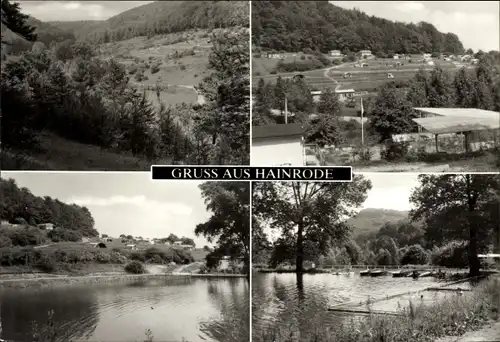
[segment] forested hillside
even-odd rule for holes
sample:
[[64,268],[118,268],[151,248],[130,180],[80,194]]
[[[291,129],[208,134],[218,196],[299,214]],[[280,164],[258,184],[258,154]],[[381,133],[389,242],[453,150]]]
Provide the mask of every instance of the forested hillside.
[[424,22],[418,24],[394,22],[368,15],[358,10],[348,10],[333,5],[326,1],[252,1],[252,37],[254,45],[266,49],[295,52],[310,49],[326,52],[333,49],[340,50],[345,53],[349,51],[356,52],[363,49],[369,49],[376,55],[382,53],[408,53],[435,52],[462,53],[464,48],[458,37],[451,33],[441,33],[431,24]]
[[57,227],[69,230],[77,231],[83,236],[97,236],[98,232],[94,228],[94,221],[90,212],[86,207],[82,207],[77,205],[64,203],[56,199],[46,196],[42,198],[34,195],[26,188],[20,188],[13,179],[0,179],[0,219],[8,221],[12,223],[35,225],[45,223],[52,223]]
[[397,210],[385,209],[368,208],[360,211],[356,216],[351,218],[347,221],[349,225],[353,227],[353,235],[356,236],[365,233],[369,233],[378,231],[384,224],[389,223],[395,223],[401,220],[408,218],[408,211],[399,211]]
[[128,39],[139,36],[151,36],[195,29],[209,29],[239,26],[248,26],[248,2],[241,1],[158,1],[128,10],[104,21],[98,22],[79,22],[75,25],[64,22],[52,22],[52,24],[66,29],[70,28],[75,35],[77,39],[95,43],[103,43]]

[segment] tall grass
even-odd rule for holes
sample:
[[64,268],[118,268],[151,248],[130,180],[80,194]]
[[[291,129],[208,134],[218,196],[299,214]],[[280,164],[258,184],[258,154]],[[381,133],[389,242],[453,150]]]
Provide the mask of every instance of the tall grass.
[[305,337],[297,328],[297,324],[287,326],[279,325],[271,326],[260,335],[254,337],[254,341],[271,342],[330,342],[334,341],[345,342],[370,342],[374,341],[389,342],[429,342],[445,336],[459,336],[468,331],[478,330],[489,321],[500,319],[500,278],[487,280],[465,295],[454,295],[440,303],[431,305],[419,304],[410,301],[408,306],[398,308],[399,316],[386,316],[372,313],[365,317],[354,317],[340,326],[330,329],[324,320],[311,320],[311,326],[308,330]]

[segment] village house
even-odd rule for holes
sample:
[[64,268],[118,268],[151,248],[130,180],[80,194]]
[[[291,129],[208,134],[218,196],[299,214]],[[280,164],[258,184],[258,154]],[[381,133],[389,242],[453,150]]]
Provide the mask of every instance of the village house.
[[373,57],[372,52],[369,50],[362,50],[358,53],[361,55],[361,58],[369,58]]
[[267,58],[272,59],[284,59],[284,56],[278,53],[268,53],[266,56]]
[[265,166],[279,166],[286,165],[301,166],[305,165],[304,131],[300,123],[292,124],[276,124],[259,126],[253,127],[252,142],[252,165]]
[[133,250],[137,250],[137,249],[136,245],[132,244],[128,244],[127,246],[126,244],[126,248],[135,251]]
[[54,229],[54,224],[52,223],[44,223],[42,224],[38,224],[38,228],[41,228],[39,229],[50,231]]
[[395,54],[393,57],[393,59],[397,60],[401,58],[400,57],[398,54]]
[[340,50],[332,50],[329,52],[329,56],[332,57],[341,57],[343,56]]
[[[340,91],[339,89],[335,90],[336,95],[338,93],[339,101],[343,102],[353,97],[355,93],[355,89],[342,89]],[[311,93],[314,102],[319,102],[322,92],[320,91],[311,91]]]

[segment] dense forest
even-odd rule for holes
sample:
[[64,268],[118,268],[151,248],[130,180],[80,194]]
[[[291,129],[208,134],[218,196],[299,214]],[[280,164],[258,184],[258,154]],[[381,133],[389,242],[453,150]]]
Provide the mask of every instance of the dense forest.
[[355,52],[365,49],[371,50],[374,55],[396,53],[406,53],[413,54],[425,52],[462,53],[464,48],[458,37],[452,33],[441,33],[432,24],[424,22],[407,24],[370,16],[356,9],[348,10],[335,6],[325,1],[252,1],[252,38],[254,46],[269,50],[296,52],[306,49],[318,50],[324,53],[334,49],[340,50],[344,53]]
[[98,232],[94,229],[94,221],[90,212],[86,207],[82,207],[75,204],[68,204],[47,196],[43,197],[39,197],[34,195],[26,188],[19,187],[13,179],[0,179],[0,218],[15,224],[25,224],[33,226],[45,223],[52,223],[59,228],[76,231],[83,236],[91,237],[98,236]]
[[[470,267],[471,273],[476,274],[479,270],[478,253],[492,251],[500,237],[499,225],[500,179],[499,175],[419,175],[417,186],[411,191],[410,202],[413,207],[407,218],[394,222],[388,222],[376,231],[356,234],[362,227],[354,227],[345,221],[345,216],[354,216],[357,208],[361,206],[372,186],[369,180],[359,175],[355,176],[352,183],[340,184],[296,183],[255,183],[253,197],[252,254],[254,263],[261,263],[274,267],[284,263],[295,264],[298,271],[303,261],[313,261],[321,267],[331,265],[404,265],[431,264],[447,267]],[[279,233],[274,241],[270,240],[264,227],[272,228]]]
[[153,3],[140,6],[126,11],[104,21],[96,22],[90,21],[77,23],[70,26],[65,22],[50,22],[55,26],[66,29],[70,27],[76,39],[83,40],[96,44],[129,39],[138,36],[151,36],[185,31],[192,29],[208,29],[225,28],[237,26],[243,26],[248,27],[249,17],[248,3],[243,1],[158,1]]

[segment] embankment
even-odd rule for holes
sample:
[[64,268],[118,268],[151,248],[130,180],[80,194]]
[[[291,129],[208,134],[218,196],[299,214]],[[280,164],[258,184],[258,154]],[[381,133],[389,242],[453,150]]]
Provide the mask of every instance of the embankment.
[[157,279],[164,279],[174,277],[187,277],[210,278],[242,278],[247,276],[243,274],[187,274],[156,273],[138,274],[130,274],[114,272],[105,273],[103,274],[78,276],[65,275],[37,274],[39,275],[21,274],[17,277],[12,276],[6,279],[0,279],[0,289],[18,289],[32,287],[38,288],[71,285],[105,284],[142,281]]

